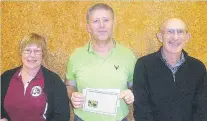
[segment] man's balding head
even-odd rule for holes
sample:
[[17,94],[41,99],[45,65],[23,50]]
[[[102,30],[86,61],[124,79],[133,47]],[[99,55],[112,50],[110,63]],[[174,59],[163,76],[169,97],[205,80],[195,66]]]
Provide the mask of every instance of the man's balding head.
[[180,28],[186,31],[187,31],[187,27],[183,20],[182,20],[178,18],[173,18],[169,19],[165,21],[161,24],[160,31],[161,32],[162,32],[169,28],[173,29],[177,28],[176,29]]

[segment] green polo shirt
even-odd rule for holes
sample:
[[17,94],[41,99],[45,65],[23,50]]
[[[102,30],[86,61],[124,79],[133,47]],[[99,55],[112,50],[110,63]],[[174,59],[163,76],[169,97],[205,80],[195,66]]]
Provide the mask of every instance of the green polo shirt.
[[[83,89],[88,88],[114,89],[118,89],[123,90],[128,89],[127,84],[127,82],[132,82],[133,80],[133,73],[136,60],[136,57],[133,52],[129,49],[115,42],[115,46],[108,54],[108,55],[103,58],[98,55],[92,48],[91,42],[90,41],[87,45],[81,48],[76,49],[72,54],[68,62],[67,67],[67,71],[66,76],[67,80],[72,80],[76,82],[78,91],[82,93]],[[127,116],[128,112],[129,112],[128,107],[128,105],[121,98],[120,102],[120,106],[117,109],[117,115],[114,116],[83,111],[82,109],[74,109],[74,113],[79,117],[85,121],[120,121]]]

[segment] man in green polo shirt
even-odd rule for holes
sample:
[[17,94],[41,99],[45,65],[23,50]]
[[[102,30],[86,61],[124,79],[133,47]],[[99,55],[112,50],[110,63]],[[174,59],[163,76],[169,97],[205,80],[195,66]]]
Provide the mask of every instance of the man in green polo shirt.
[[[106,4],[100,3],[94,5],[88,9],[87,14],[87,31],[91,36],[91,40],[88,44],[83,47],[76,49],[71,55],[67,65],[66,84],[71,102],[74,108],[75,117],[75,121],[127,121],[126,117],[129,111],[128,108],[128,104],[134,103],[134,95],[130,89],[132,85],[134,66],[136,61],[136,57],[133,52],[129,49],[119,44],[112,38],[114,21],[114,13],[112,8]],[[105,114],[83,110],[83,105],[86,98],[83,93],[86,88],[97,89],[116,89],[120,90],[119,100],[121,101],[117,105],[117,111],[115,115]],[[99,104],[95,101],[90,101],[91,105],[95,107]]]

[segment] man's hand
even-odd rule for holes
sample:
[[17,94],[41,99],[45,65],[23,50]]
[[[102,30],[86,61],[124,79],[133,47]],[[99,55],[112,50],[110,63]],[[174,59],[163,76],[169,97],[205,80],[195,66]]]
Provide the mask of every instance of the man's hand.
[[74,108],[82,108],[83,104],[85,99],[83,94],[78,92],[73,92],[71,97],[71,101]]
[[0,120],[1,121],[9,121],[5,118],[1,119]]
[[126,90],[121,91],[120,96],[120,98],[124,100],[127,104],[130,104],[134,102],[134,96],[131,90],[128,89]]

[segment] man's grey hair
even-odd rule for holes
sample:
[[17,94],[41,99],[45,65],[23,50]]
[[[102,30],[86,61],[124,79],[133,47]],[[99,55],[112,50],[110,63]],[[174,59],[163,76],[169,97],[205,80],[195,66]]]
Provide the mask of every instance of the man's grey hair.
[[91,14],[94,10],[100,10],[101,9],[109,11],[112,13],[113,18],[114,20],[114,12],[112,8],[107,4],[103,3],[99,3],[97,4],[96,4],[92,6],[87,10],[87,15],[86,16],[87,24],[89,22],[89,18]]

